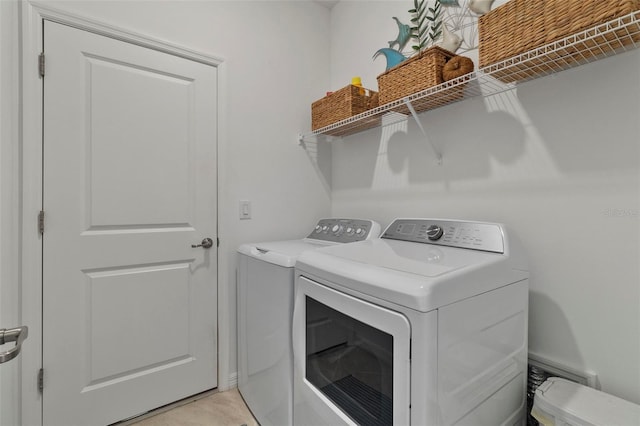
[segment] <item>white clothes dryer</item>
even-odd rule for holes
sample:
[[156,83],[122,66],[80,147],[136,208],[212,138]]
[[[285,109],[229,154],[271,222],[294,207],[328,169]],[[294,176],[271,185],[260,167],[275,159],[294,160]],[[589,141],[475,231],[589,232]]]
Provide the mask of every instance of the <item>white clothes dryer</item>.
[[294,265],[299,255],[305,251],[333,245],[367,240],[378,236],[381,228],[376,222],[368,220],[331,218],[320,220],[306,239],[244,244],[239,247],[237,293],[238,385],[239,391],[258,422],[264,426],[272,425],[283,426],[292,425],[292,395],[293,365],[291,335],[291,321],[293,309],[294,283]]
[[525,423],[527,370],[528,271],[521,250],[500,224],[436,219],[396,219],[379,238],[342,246],[329,247],[303,253],[296,264],[296,290],[293,323],[294,369],[294,422],[295,426],[312,425],[515,425]]

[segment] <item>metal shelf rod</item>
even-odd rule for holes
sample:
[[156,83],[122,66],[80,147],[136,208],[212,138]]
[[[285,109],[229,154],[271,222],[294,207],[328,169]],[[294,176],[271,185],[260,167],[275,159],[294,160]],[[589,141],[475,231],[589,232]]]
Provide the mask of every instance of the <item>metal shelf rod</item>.
[[442,165],[443,160],[442,155],[433,143],[426,132],[416,111],[411,103],[407,99],[406,104],[411,113],[414,118],[416,123],[427,140],[428,143],[434,153],[436,157],[436,164]]

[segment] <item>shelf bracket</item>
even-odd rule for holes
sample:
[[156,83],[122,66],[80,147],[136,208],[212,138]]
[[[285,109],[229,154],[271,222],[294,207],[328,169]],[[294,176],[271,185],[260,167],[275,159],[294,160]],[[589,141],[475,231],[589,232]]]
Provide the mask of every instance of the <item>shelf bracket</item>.
[[436,158],[436,164],[441,166],[443,163],[443,159],[442,155],[429,138],[418,116],[418,115],[410,101],[406,98],[404,101],[412,115],[416,123],[427,140]]
[[298,133],[298,145],[305,149],[307,148],[307,141],[314,142],[318,142],[322,141],[331,142],[342,139],[338,137],[322,134],[306,134]]

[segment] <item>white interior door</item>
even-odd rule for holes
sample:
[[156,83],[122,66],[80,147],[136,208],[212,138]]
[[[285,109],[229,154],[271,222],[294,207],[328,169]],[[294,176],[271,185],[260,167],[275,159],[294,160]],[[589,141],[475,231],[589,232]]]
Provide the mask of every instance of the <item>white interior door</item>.
[[[47,425],[85,425],[108,424],[217,386],[217,365],[216,140],[216,68],[211,66],[45,20],[44,35],[46,70],[44,81],[44,205],[46,229],[43,236],[43,422]],[[191,247],[207,237],[214,241],[212,248]]]

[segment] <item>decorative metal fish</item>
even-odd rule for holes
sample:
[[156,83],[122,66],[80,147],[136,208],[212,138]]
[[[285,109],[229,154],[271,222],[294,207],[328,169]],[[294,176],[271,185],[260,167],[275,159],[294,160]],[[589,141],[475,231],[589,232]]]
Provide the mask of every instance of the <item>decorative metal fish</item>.
[[385,56],[387,64],[386,67],[386,71],[398,64],[405,60],[407,58],[403,54],[396,50],[389,48],[382,48],[374,53],[373,58],[374,59],[381,54]]
[[402,51],[410,39],[411,37],[411,30],[410,26],[402,23],[397,17],[393,17],[397,24],[398,28],[398,35],[396,39],[388,42],[389,44],[389,48],[394,48],[395,45],[398,45],[397,50]]

